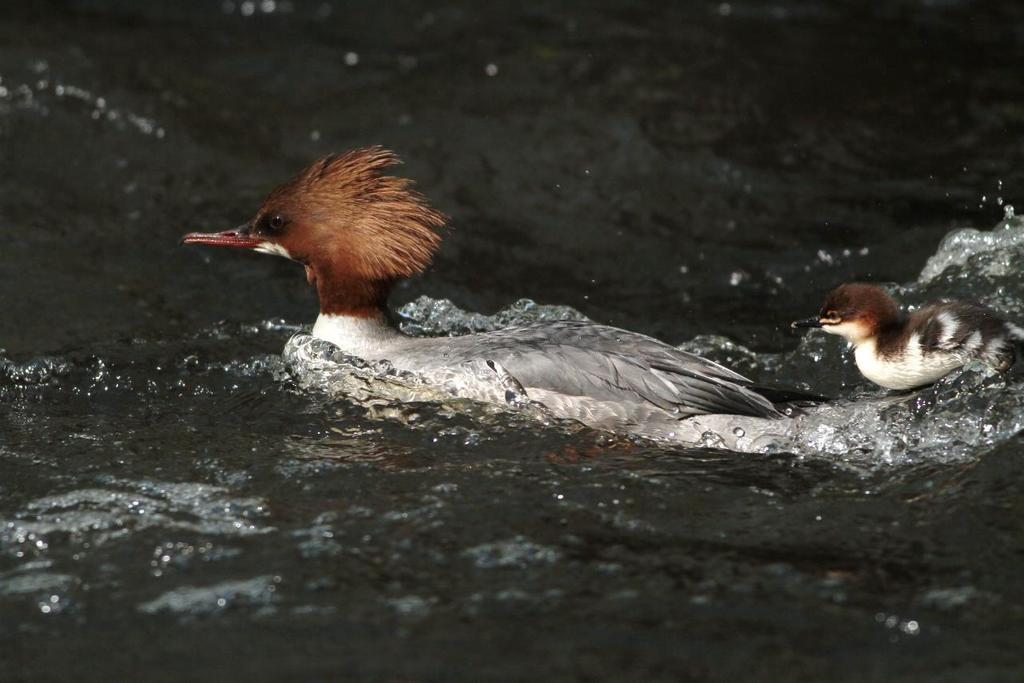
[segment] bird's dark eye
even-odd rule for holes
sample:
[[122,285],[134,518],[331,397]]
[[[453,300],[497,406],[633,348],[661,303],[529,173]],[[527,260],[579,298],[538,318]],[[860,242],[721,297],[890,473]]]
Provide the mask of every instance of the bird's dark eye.
[[268,219],[267,224],[270,229],[274,231],[277,231],[284,227],[285,221],[284,217],[279,214],[275,214]]
[[841,321],[843,317],[837,310],[833,309],[828,309],[821,314],[820,318],[823,320],[827,320],[833,323],[837,323]]

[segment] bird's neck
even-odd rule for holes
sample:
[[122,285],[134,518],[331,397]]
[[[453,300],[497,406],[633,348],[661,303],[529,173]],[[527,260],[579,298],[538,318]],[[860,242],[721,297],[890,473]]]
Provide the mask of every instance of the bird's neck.
[[347,353],[365,358],[377,357],[383,344],[400,335],[388,308],[387,300],[395,281],[371,281],[334,274],[328,277],[307,266],[307,280],[316,287],[320,303],[320,313],[313,329],[313,336],[330,341]]

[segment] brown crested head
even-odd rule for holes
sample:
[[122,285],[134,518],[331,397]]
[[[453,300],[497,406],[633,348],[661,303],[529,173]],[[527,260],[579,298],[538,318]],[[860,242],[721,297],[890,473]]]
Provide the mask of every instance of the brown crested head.
[[384,170],[402,162],[393,152],[380,147],[369,147],[319,159],[289,182],[273,190],[264,201],[252,222],[253,230],[281,248],[293,259],[310,265],[342,269],[350,276],[373,281],[399,280],[421,273],[429,264],[441,241],[440,231],[446,223],[446,217],[429,206],[424,197],[414,190],[412,181],[383,174]]
[[829,332],[843,336],[854,342],[873,337],[885,328],[898,324],[902,316],[899,306],[885,290],[879,286],[863,283],[847,283],[834,288],[826,297],[817,316],[794,322],[792,327],[820,327]]
[[317,286],[322,311],[371,315],[383,308],[389,289],[397,281],[423,272],[439,247],[446,216],[428,205],[426,199],[413,189],[413,181],[384,174],[386,169],[402,162],[395,153],[376,146],[320,158],[290,181],[272,190],[249,223],[223,233],[190,233],[182,243],[244,248],[284,256],[305,264],[308,281]]
[[835,288],[827,296],[819,312],[820,321],[826,325],[854,321],[862,321],[876,327],[887,322],[899,319],[901,310],[891,296],[880,286],[863,283],[846,283]]

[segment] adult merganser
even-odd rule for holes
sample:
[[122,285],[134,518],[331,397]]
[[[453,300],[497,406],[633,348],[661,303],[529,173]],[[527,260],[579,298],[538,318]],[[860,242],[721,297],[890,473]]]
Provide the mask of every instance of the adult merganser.
[[[557,417],[574,419],[596,428],[699,443],[707,429],[722,429],[724,425],[698,422],[695,416],[726,414],[778,419],[793,413],[793,405],[809,395],[758,386],[731,370],[647,336],[589,322],[547,322],[458,337],[430,338],[406,336],[397,329],[387,308],[388,295],[396,282],[423,272],[439,245],[446,217],[429,206],[410,181],[383,174],[384,169],[401,162],[395,154],[378,146],[321,158],[290,181],[271,192],[250,222],[225,232],[185,234],[182,243],[247,249],[282,256],[303,264],[308,282],[317,289],[321,309],[312,334],[336,345],[345,353],[371,361],[386,360],[399,370],[448,379],[468,363],[478,370],[482,361],[499,378],[510,380]],[[494,392],[475,392],[470,382],[461,384],[459,395],[488,401]]]
[[1018,347],[1024,340],[1024,330],[1002,319],[990,309],[979,304],[957,301],[935,304],[908,315],[903,313],[894,299],[882,287],[860,283],[846,283],[829,292],[817,316],[793,322],[792,327],[819,327],[832,334],[842,336],[854,346],[856,363],[863,377],[887,389],[907,390],[930,384],[974,360],[980,360],[1003,373],[1015,363]]

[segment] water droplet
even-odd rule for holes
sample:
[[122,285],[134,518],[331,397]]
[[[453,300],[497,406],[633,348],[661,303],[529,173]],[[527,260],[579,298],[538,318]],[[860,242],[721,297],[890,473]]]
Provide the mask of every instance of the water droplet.
[[497,65],[493,63],[490,63],[485,66],[485,74],[490,77],[496,76],[499,70]]
[[345,53],[344,59],[344,63],[348,66],[355,66],[359,63],[360,59],[359,55],[355,52],[350,52]]
[[741,427],[737,427],[733,429],[733,434],[738,437],[742,437],[745,436],[745,432]]

